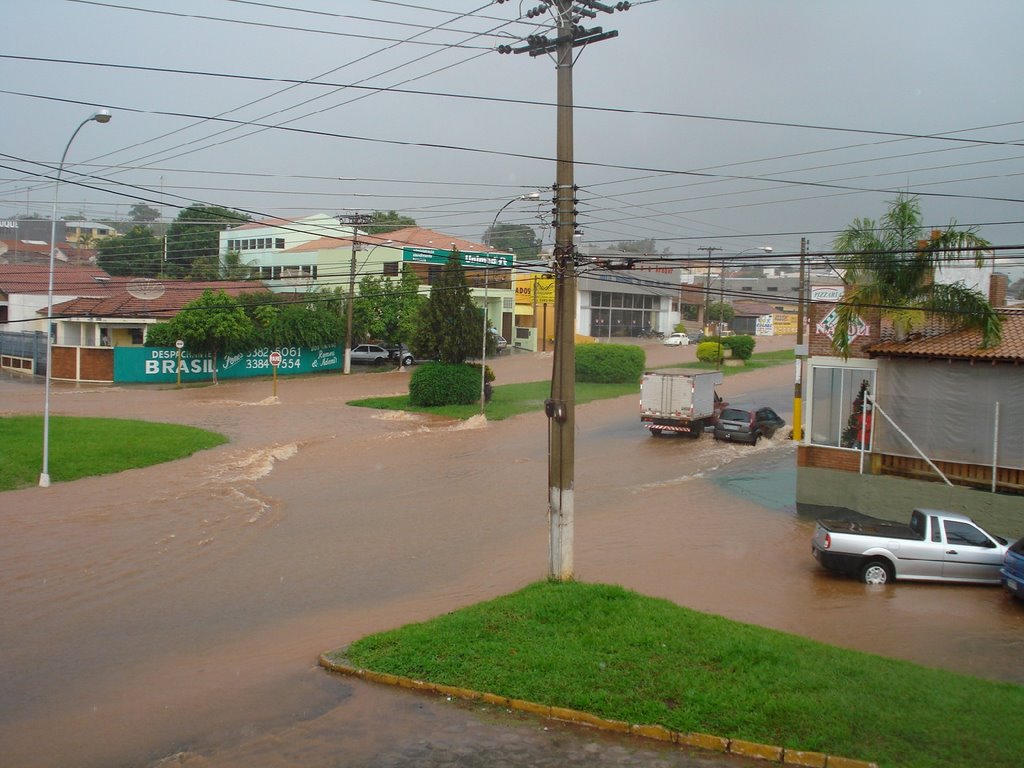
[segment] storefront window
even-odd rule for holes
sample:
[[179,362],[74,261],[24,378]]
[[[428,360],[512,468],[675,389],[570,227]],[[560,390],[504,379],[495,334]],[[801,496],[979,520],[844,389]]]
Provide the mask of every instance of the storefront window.
[[871,417],[870,411],[866,406],[865,393],[874,393],[875,371],[870,369],[827,367],[814,367],[813,372],[813,391],[810,441],[813,445],[860,449],[862,441],[870,451]]

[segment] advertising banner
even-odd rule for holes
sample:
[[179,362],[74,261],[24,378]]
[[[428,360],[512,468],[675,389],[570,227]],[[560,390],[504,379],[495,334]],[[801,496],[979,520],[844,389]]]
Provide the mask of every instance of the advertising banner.
[[[513,255],[504,253],[488,253],[464,251],[459,251],[462,265],[468,268],[487,268],[492,267],[509,268],[513,266]],[[411,247],[405,247],[403,251],[403,261],[410,262],[444,265],[448,263],[451,252],[447,250]]]
[[[212,355],[195,353],[170,347],[114,347],[114,382],[119,383],[177,383],[179,374],[182,382],[195,382],[212,381],[214,368]],[[277,372],[282,375],[314,373],[327,370],[341,370],[343,357],[341,345],[315,348],[288,347],[259,349],[250,352],[219,357],[217,363],[217,379],[224,379],[272,375],[273,371],[270,361],[270,354],[277,351],[282,356]]]

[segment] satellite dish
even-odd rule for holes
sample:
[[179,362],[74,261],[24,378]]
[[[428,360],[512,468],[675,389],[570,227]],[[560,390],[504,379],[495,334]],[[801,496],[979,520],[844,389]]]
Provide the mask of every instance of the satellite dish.
[[151,278],[134,278],[128,283],[127,292],[132,296],[141,300],[151,300],[161,297],[165,292],[165,286],[160,282]]

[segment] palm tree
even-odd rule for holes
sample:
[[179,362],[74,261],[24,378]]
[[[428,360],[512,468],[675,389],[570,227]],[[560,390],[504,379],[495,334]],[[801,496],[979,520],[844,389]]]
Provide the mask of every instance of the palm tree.
[[925,315],[941,314],[949,327],[980,329],[983,337],[982,346],[988,347],[999,343],[1001,331],[1001,319],[983,295],[959,282],[952,284],[934,283],[935,270],[943,265],[960,262],[965,252],[972,253],[976,266],[983,267],[985,260],[984,250],[992,246],[972,229],[958,230],[954,220],[944,229],[934,229],[925,235],[918,198],[901,193],[890,205],[889,209],[879,222],[858,218],[835,238],[833,246],[845,271],[846,296],[837,308],[837,324],[832,343],[834,349],[845,358],[850,350],[849,327],[865,308],[877,308],[892,320],[898,338],[902,339]]

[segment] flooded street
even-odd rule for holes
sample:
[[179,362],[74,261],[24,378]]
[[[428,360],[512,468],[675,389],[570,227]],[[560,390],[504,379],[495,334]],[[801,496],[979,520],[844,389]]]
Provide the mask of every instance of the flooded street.
[[[211,766],[430,765],[430,749],[456,748],[470,728],[477,753],[458,765],[486,765],[487,745],[499,742],[507,729],[527,729],[557,756],[563,728],[542,731],[515,718],[495,723],[456,704],[331,676],[316,667],[316,656],[372,632],[424,619],[521,588],[547,575],[547,421],[541,412],[498,422],[453,422],[346,406],[355,397],[406,392],[409,372],[279,379],[275,401],[269,381],[231,381],[204,388],[55,387],[52,403],[57,414],[123,417],[192,424],[225,433],[230,443],[173,464],[0,494],[0,753],[6,766]],[[614,583],[694,608],[848,647],[994,679],[1024,683],[1024,613],[1001,589],[903,584],[875,589],[820,571],[809,553],[813,522],[795,511],[795,448],[780,437],[751,448],[703,439],[651,438],[639,423],[635,396],[577,408],[575,566],[579,580]],[[759,397],[791,420],[792,366],[727,378],[721,390],[727,401]],[[493,361],[498,384],[549,378],[551,357],[524,355]],[[0,380],[0,413],[41,412],[42,387],[5,377]],[[648,364],[657,365],[693,352],[651,345]]]

